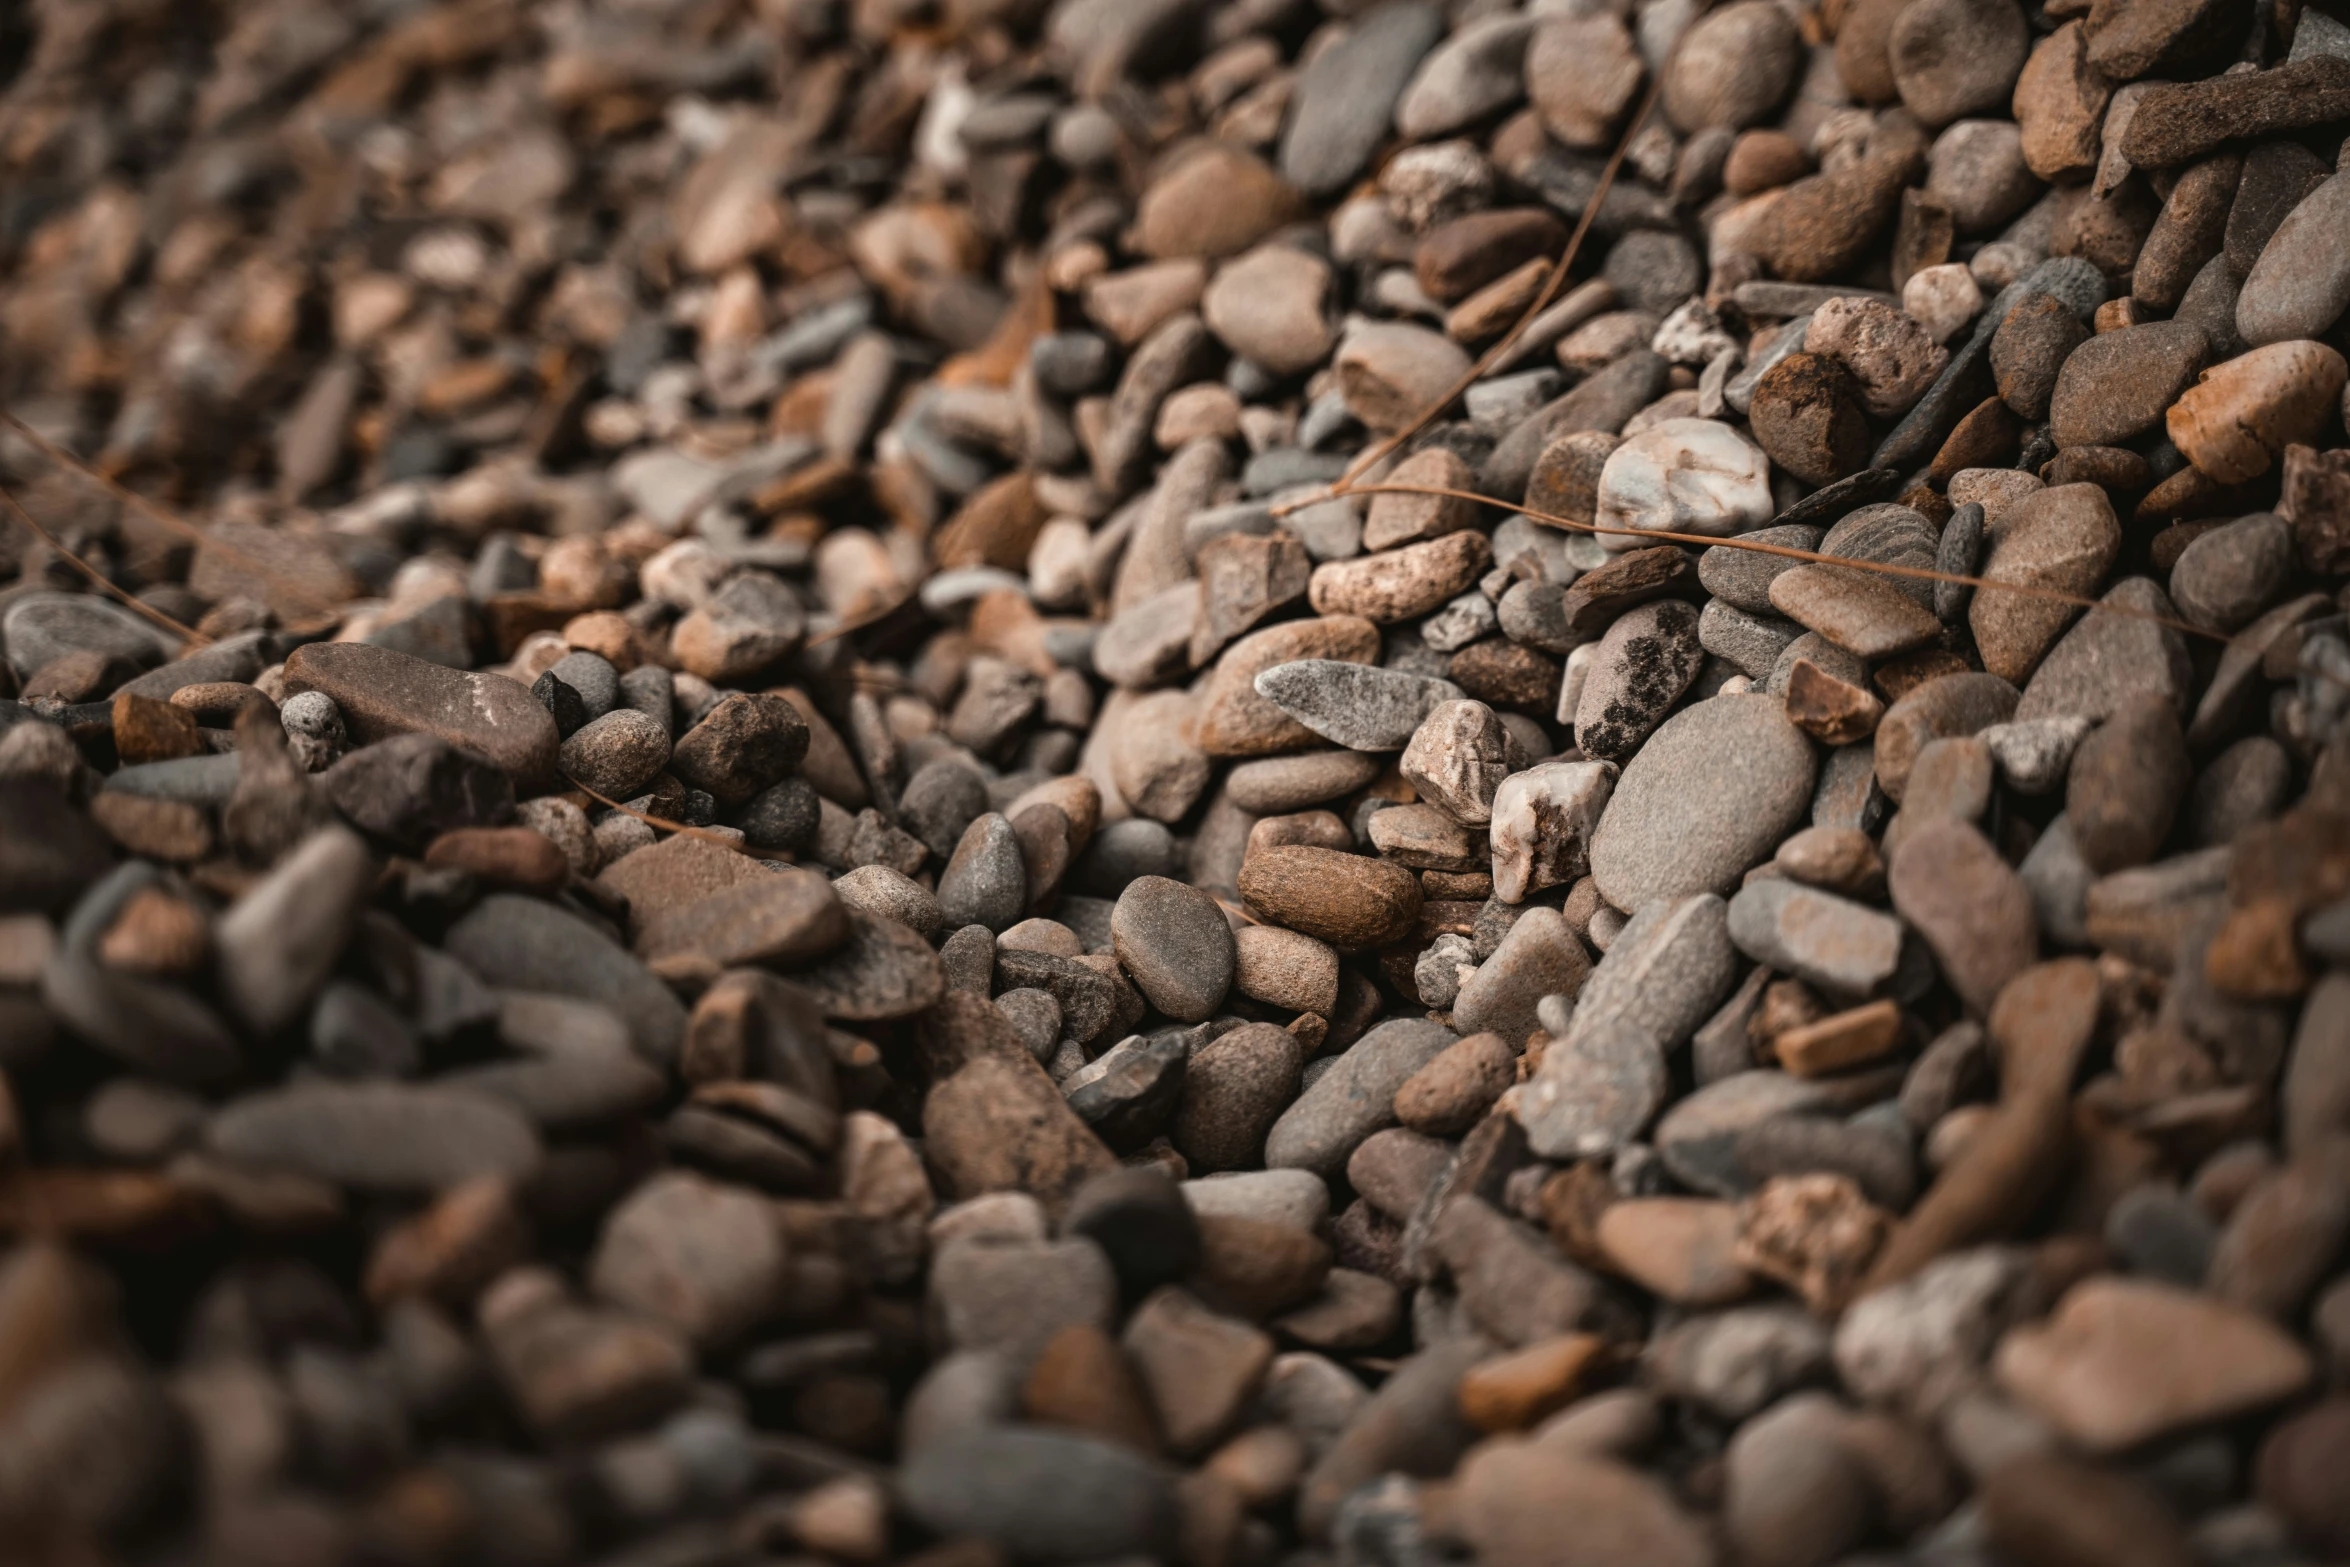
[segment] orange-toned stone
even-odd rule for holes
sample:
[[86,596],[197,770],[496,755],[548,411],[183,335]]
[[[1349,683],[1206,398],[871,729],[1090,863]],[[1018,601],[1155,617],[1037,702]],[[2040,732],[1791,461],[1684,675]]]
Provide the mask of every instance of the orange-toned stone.
[[1603,1356],[1606,1341],[1594,1334],[1568,1333],[1538,1341],[1514,1353],[1478,1364],[1463,1375],[1457,1395],[1461,1414],[1481,1430],[1497,1433],[1527,1429],[1575,1399]]

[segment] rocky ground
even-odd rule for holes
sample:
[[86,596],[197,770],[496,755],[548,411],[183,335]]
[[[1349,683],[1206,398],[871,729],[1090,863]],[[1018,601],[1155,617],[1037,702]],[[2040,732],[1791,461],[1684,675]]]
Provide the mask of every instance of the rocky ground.
[[2350,1559],[2350,166],[2350,13],[2331,0],[1383,0],[30,0],[0,31],[0,1559],[49,1567],[480,1567],[1095,1563],[1285,1567],[2286,1567]]

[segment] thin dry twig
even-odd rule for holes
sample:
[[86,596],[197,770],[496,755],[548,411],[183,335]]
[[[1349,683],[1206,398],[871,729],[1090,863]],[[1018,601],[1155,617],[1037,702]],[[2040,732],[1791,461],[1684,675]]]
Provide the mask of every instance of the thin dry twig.
[[793,857],[780,851],[763,850],[707,829],[642,812],[599,792],[568,773],[559,775],[570,785],[599,803],[656,829],[699,839],[755,859],[795,864]]
[[0,422],[23,437],[54,462],[86,478],[163,529],[240,564],[264,580],[329,615],[340,615],[343,607],[324,598],[317,591],[277,570],[265,561],[222,540],[206,530],[174,514],[128,488],[46,437],[11,411],[0,408]]
[[0,485],[0,499],[14,516],[41,539],[62,559],[83,575],[98,588],[147,620],[185,639],[194,647],[209,645],[213,639],[143,602],[115,583],[66,545],[30,514],[4,485]]
[[1541,291],[1503,337],[1486,350],[1457,382],[1404,426],[1359,454],[1332,487],[1331,497],[1360,492],[1352,481],[1408,441],[1467,391],[1510,351],[1534,320],[1554,302],[1625,161],[1632,141],[1654,108],[1659,92],[1660,74],[1652,71],[1642,98],[1604,168],[1600,178]]

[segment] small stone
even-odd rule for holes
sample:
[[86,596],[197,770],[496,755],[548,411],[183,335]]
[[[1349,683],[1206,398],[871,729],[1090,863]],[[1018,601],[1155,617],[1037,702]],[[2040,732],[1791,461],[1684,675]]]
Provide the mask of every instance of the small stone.
[[2166,701],[2142,698],[2128,703],[2079,744],[2068,775],[2065,810],[2084,862],[2101,875],[2149,861],[2168,837],[2191,781],[2191,769],[2176,712]]
[[1689,27],[1662,76],[1663,105],[1674,124],[1686,134],[1713,125],[1739,130],[1765,119],[1784,99],[1798,72],[1802,45],[1786,16],[1755,0],[1741,2],[1707,14]]
[[1810,736],[1832,746],[1852,745],[1871,736],[1884,714],[1884,704],[1864,688],[1829,673],[1807,658],[1796,658],[1790,667],[1785,694],[1787,717]]
[[1893,859],[1889,882],[1896,910],[1923,935],[1947,980],[1971,1010],[1984,1013],[2008,982],[2036,958],[2039,934],[2031,894],[2020,877],[1971,823],[1945,818],[1925,824],[1904,837]]
[[897,1476],[900,1502],[916,1520],[943,1537],[977,1539],[1013,1558],[1058,1561],[1100,1560],[1147,1551],[1177,1532],[1179,1513],[1173,1476],[1157,1461],[1119,1445],[1068,1432],[1013,1426],[987,1426],[946,1434],[914,1451]]
[[1393,1097],[1402,1084],[1454,1041],[1454,1033],[1440,1025],[1420,1019],[1400,1019],[1377,1026],[1343,1054],[1276,1121],[1265,1143],[1267,1167],[1306,1169],[1327,1177],[1337,1174],[1357,1147],[1375,1132],[1394,1124]]
[[1253,685],[1257,694],[1319,736],[1357,751],[1401,750],[1438,707],[1463,700],[1460,688],[1452,682],[1375,666],[1325,659],[1307,659],[1276,665],[1259,672]]
[[1609,1262],[1643,1288],[1672,1304],[1699,1307],[1726,1304],[1750,1292],[1754,1281],[1734,1257],[1739,1235],[1739,1210],[1736,1204],[1703,1198],[1661,1197],[1629,1199],[1609,1205],[1600,1215],[1596,1237]]
[[1395,108],[1416,68],[1445,32],[1442,14],[1433,6],[1403,2],[1368,12],[1334,45],[1318,53],[1298,75],[1280,144],[1279,165],[1285,179],[1314,196],[1331,195],[1362,174],[1387,134]]
[[1490,822],[1495,792],[1509,772],[1507,734],[1494,710],[1479,701],[1439,703],[1418,726],[1398,763],[1399,769],[1427,801],[1441,807],[1459,822],[1474,826]]
[[1222,1002],[1232,982],[1237,957],[1232,932],[1215,900],[1208,893],[1161,876],[1144,876],[1129,884],[1119,897],[1112,918],[1112,934],[1120,962],[1154,1008],[1181,1022],[1197,1022],[1210,1016]]
[[2093,1453],[2115,1452],[2193,1426],[2249,1412],[2288,1398],[2308,1383],[2314,1367],[2300,1345],[2257,1316],[2151,1281],[2101,1277],[2073,1287],[2045,1322],[2012,1329],[2000,1343],[1993,1370],[2009,1395],[2044,1416],[2071,1442]]
[[2026,60],[2031,36],[2019,7],[2010,0],[1929,0],[1902,8],[1888,37],[1888,61],[1904,106],[1929,130],[1970,115],[2006,110]]
[[797,871],[763,874],[661,912],[645,921],[635,943],[638,954],[651,964],[689,953],[724,968],[763,962],[794,969],[828,955],[848,937],[850,925],[843,898],[819,874]]
[[2253,620],[2282,594],[2294,564],[2292,527],[2272,513],[2256,513],[2205,532],[2187,546],[2172,569],[2169,590],[2183,617],[2213,632],[2232,634]]
[[1494,892],[1504,903],[1519,903],[1534,892],[1575,882],[1588,868],[1590,840],[1614,786],[1618,770],[1605,762],[1546,763],[1509,776],[1495,793],[1491,824]]
[[1981,574],[1987,585],[1977,590],[1968,613],[1987,671],[2014,683],[2024,680],[2076,613],[2070,605],[2001,592],[1991,584],[2018,583],[2085,595],[2095,591],[2120,550],[2120,530],[2105,492],[2095,485],[2076,484],[2040,491],[2027,498],[1998,532]]
[[1809,483],[1829,483],[1866,465],[1871,439],[1857,383],[1841,362],[1825,356],[1799,352],[1790,354],[1766,370],[1754,387],[1749,414],[1755,438],[1774,462]]
[[1787,188],[1759,218],[1749,244],[1776,276],[1797,282],[1824,282],[1848,270],[1879,239],[1897,209],[1911,167],[1908,156],[1881,155],[1799,181]]
[[1274,1006],[1329,1016],[1336,1004],[1340,985],[1337,953],[1326,943],[1301,933],[1272,926],[1249,925],[1233,932],[1237,953],[1233,984],[1242,994]]
[[410,1194],[444,1190],[483,1175],[521,1176],[533,1170],[540,1157],[539,1140],[520,1115],[489,1099],[455,1089],[394,1083],[339,1084],[316,1082],[245,1096],[217,1111],[206,1131],[207,1145],[223,1156],[260,1169],[286,1171],[371,1192]]
[[1499,945],[1461,988],[1452,1008],[1454,1027],[1464,1031],[1497,1033],[1506,1038],[1522,1039],[1536,1027],[1535,1006],[1546,996],[1575,994],[1590,971],[1590,959],[1577,935],[1559,911],[1539,906],[1527,910],[1511,927]]
[[1949,355],[1915,318],[1879,301],[1845,296],[1827,300],[1811,317],[1803,345],[1805,353],[1836,358],[1853,376],[1868,414],[1883,421],[1900,417],[1923,394],[1949,362]]
[[[1477,503],[1460,497],[1395,492],[1373,494],[1366,517],[1362,539],[1365,550],[1377,551],[1458,531],[1477,520]],[[1433,447],[1411,455],[1396,467],[1384,483],[1473,493],[1474,477],[1464,460],[1447,448]]]
[[1825,990],[1845,996],[1866,996],[1892,977],[1900,957],[1900,923],[1863,905],[1785,880],[1759,880],[1748,885],[1730,900],[1728,914],[1730,935],[1742,951],[1781,972],[1793,974]]
[[2336,413],[2350,367],[2339,352],[2321,343],[2295,339],[2262,347],[2208,369],[2171,407],[2165,417],[2170,439],[2199,472],[2223,484],[2239,484],[2267,472],[2290,444],[2308,444]]
[[722,806],[741,806],[797,768],[809,749],[809,728],[790,701],[771,694],[730,693],[720,700],[678,740],[669,761],[670,772],[689,787],[706,791]]
[[1931,611],[1883,576],[1847,568],[1805,563],[1774,577],[1770,589],[1772,603],[1780,612],[1838,646],[1869,660],[1883,659],[1934,642],[1942,627]]
[[1778,699],[1757,695],[1729,695],[1696,704],[1669,718],[1630,761],[1614,790],[1592,840],[1590,863],[1602,893],[1617,908],[1637,912],[1649,902],[1699,891],[1727,892],[1801,820],[1809,802],[1816,767],[1809,740],[1788,721]]
[[1398,322],[1368,322],[1353,327],[1341,342],[1335,361],[1339,389],[1349,411],[1374,431],[1389,432],[1402,428],[1419,410],[1449,392],[1472,368],[1466,351],[1439,332]]
[[2034,46],[2014,86],[2013,112],[2022,129],[2022,152],[2033,174],[2044,180],[2076,179],[2087,175],[2099,162],[2101,122],[2113,87],[2089,64],[2084,30],[2078,19],[2064,24]]
[[1553,16],[1536,28],[1526,49],[1524,74],[1527,92],[1545,130],[1567,147],[1596,149],[1610,145],[1623,115],[1646,80],[1647,70],[1629,30],[1614,16],[1602,13],[1592,16]]
[[1721,536],[1742,532],[1768,521],[1773,511],[1764,457],[1727,425],[1702,419],[1666,419],[1622,443],[1607,459],[1599,484],[1596,517],[1604,546],[1616,552],[1638,547],[1640,531],[1666,531]]
[[642,1185],[609,1214],[588,1270],[594,1293],[616,1305],[669,1324],[701,1346],[733,1344],[776,1309],[785,1283],[785,1244],[764,1200],[746,1189],[722,1185],[691,1174],[670,1171]]
[[1461,1413],[1478,1428],[1494,1433],[1530,1429],[1575,1400],[1604,1352],[1604,1340],[1595,1334],[1569,1333],[1540,1340],[1515,1352],[1479,1364],[1461,1377],[1458,1400]]
[[1246,1170],[1261,1164],[1267,1135],[1296,1095],[1303,1052],[1295,1036],[1270,1024],[1244,1024],[1202,1046],[1191,1056],[1184,1080],[1183,1096],[1171,1135],[1177,1148],[1197,1171]]
[[1518,101],[1525,90],[1523,60],[1532,28],[1529,19],[1507,14],[1481,18],[1460,26],[1424,58],[1396,108],[1395,125],[1407,142],[1422,143],[1450,134]]
[[1299,192],[1259,159],[1238,145],[1210,139],[1167,165],[1146,188],[1136,206],[1137,239],[1142,253],[1159,258],[1199,256],[1213,258],[1240,254],[1296,214]]
[[2209,351],[2203,332],[2188,323],[2151,322],[2093,336],[2071,351],[2056,378],[2048,409],[2051,434],[2059,447],[2124,446],[2155,427],[2206,360]]
[[332,700],[352,738],[364,744],[406,733],[429,733],[458,748],[485,756],[523,785],[553,777],[560,740],[553,719],[522,684],[496,674],[459,672],[387,649],[356,643],[310,643],[296,649],[285,665],[284,688],[288,697],[316,691]]
[[637,798],[668,763],[671,745],[670,736],[661,724],[634,709],[618,709],[578,728],[562,745],[558,760],[563,773],[586,788],[611,799],[625,801]]
[[1019,841],[1010,823],[999,813],[988,812],[972,820],[938,879],[938,903],[943,920],[957,929],[975,923],[996,931],[1007,928],[1019,919],[1030,901]]
[[1317,614],[1328,616],[1359,616],[1382,625],[1427,614],[1472,585],[1492,564],[1492,548],[1484,533],[1464,531],[1354,560],[1327,562],[1314,570],[1308,596]]

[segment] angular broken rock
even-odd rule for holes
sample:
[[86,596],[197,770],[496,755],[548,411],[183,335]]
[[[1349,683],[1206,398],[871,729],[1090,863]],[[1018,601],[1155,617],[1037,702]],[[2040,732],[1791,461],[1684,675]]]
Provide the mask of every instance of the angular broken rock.
[[1439,704],[1465,701],[1465,693],[1450,681],[1375,666],[1324,659],[1308,659],[1272,666],[1255,675],[1254,690],[1290,717],[1327,740],[1360,752],[1401,750]]
[[1508,903],[1521,903],[1531,894],[1577,881],[1588,869],[1590,841],[1619,773],[1611,762],[1550,762],[1507,776],[1494,795],[1490,815],[1494,895]]

